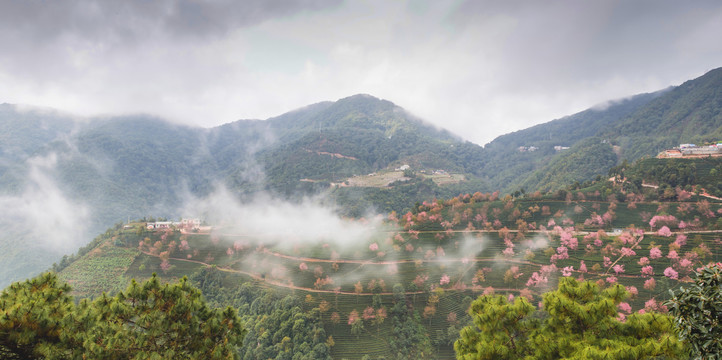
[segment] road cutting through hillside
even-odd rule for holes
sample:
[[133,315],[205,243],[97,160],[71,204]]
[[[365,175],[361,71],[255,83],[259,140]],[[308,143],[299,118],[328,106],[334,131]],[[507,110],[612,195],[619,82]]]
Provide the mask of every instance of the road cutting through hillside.
[[[314,293],[322,293],[340,295],[362,296],[385,295],[393,295],[393,292],[385,292],[373,293],[363,292],[359,293],[355,292],[336,290],[327,290],[304,287],[269,279],[263,275],[238,269],[234,269],[227,267],[221,267],[197,260],[170,257],[169,260],[189,262],[209,267],[215,266],[220,271],[246,275],[259,282],[278,287],[294,290],[304,291]],[[373,265],[396,264],[414,262],[419,260],[401,260],[381,262],[350,260],[338,260],[332,262],[343,263],[356,263],[362,265]],[[320,259],[293,257],[288,255],[267,252],[267,254],[276,255],[283,258],[299,260],[303,259],[308,262],[331,262],[325,259]],[[640,278],[636,275],[622,274],[615,275],[589,272],[585,273],[590,275],[602,277],[612,276],[628,278]],[[502,261],[529,265],[540,267],[544,265],[531,262],[511,259],[505,259]],[[422,263],[435,262],[463,262],[462,259],[445,260],[431,259],[420,260]],[[493,287],[494,291],[509,292],[519,292],[524,289],[506,288],[499,288]],[[473,263],[495,261],[500,259],[468,259],[468,263]],[[406,291],[405,294],[410,295],[427,293],[429,291]],[[144,251],[140,252],[146,255],[159,258],[161,256]],[[460,290],[452,288],[446,288],[445,291]],[[573,272],[580,274],[584,274],[575,269]],[[472,267],[470,266],[463,272],[467,272]],[[487,288],[480,286],[479,291]],[[662,277],[662,275],[656,275],[653,277]]]
[[[388,295],[393,295],[393,292],[365,293],[360,293],[336,290],[326,290],[303,287],[268,279],[262,275],[241,270],[224,267],[220,267],[197,260],[170,257],[169,260],[181,261],[199,264],[208,267],[216,266],[219,271],[242,274],[250,277],[260,282],[279,287],[295,290],[317,293],[322,293],[359,296]],[[496,291],[513,292],[519,292],[523,289],[501,288],[492,288]],[[409,295],[426,293],[428,291],[416,291],[414,292],[406,291],[405,294]],[[141,251],[143,254],[154,257],[160,258],[160,256],[145,251]],[[443,289],[446,291],[456,289]]]

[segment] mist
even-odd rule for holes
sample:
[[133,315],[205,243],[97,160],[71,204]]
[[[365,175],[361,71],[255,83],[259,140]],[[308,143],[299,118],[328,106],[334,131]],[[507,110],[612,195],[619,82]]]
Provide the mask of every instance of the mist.
[[266,193],[258,194],[248,201],[240,202],[224,185],[218,185],[216,191],[206,197],[201,198],[189,197],[180,211],[185,217],[199,217],[214,227],[214,232],[220,235],[249,237],[266,244],[276,244],[285,247],[302,244],[308,245],[326,243],[345,249],[367,243],[373,238],[381,236],[381,232],[392,230],[382,223],[380,216],[371,214],[361,222],[340,217],[332,206],[325,205],[321,197],[305,198],[298,202],[291,202],[273,197]]
[[3,229],[4,236],[0,237],[0,249],[2,253],[4,266],[0,270],[0,288],[6,286],[10,281],[17,280],[47,268],[51,263],[64,254],[69,254],[88,241],[88,225],[91,212],[89,207],[68,197],[60,188],[55,179],[55,168],[59,159],[55,153],[32,158],[27,161],[28,169],[27,181],[19,195],[8,195],[0,197],[0,208],[4,209],[4,216],[0,217],[0,225]]

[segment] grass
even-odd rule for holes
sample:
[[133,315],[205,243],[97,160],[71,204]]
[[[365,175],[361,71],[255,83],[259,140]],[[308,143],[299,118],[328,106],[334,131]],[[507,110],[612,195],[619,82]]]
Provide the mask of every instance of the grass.
[[97,296],[103,292],[113,293],[126,288],[129,279],[124,273],[140,253],[136,250],[114,246],[111,242],[107,242],[86,254],[59,273],[60,279],[67,282],[71,285],[73,295],[80,298]]

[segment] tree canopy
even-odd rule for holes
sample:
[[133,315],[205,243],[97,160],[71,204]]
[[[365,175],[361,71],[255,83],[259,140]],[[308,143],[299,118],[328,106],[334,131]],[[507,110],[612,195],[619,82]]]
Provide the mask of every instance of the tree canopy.
[[0,295],[0,354],[7,358],[43,358],[54,359],[77,358],[136,359],[160,359],[169,358],[192,359],[198,358],[227,359],[238,358],[238,348],[242,343],[245,331],[235,310],[229,307],[224,310],[212,309],[207,306],[199,290],[191,286],[185,277],[173,284],[162,284],[155,275],[141,284],[133,280],[126,290],[114,296],[103,295],[93,301],[83,300],[76,306],[68,294],[70,286],[59,283],[55,273],[46,273],[36,278],[13,284]]
[[666,304],[674,318],[675,325],[678,329],[680,338],[689,342],[693,355],[695,359],[722,359],[722,329],[720,325],[722,318],[722,263],[717,263],[712,265],[704,267],[697,272],[694,282],[687,288],[683,287],[676,291],[670,290],[673,297]]
[[603,289],[593,282],[579,282],[571,278],[561,278],[557,290],[543,294],[543,310],[537,310],[523,297],[517,297],[512,303],[502,296],[485,295],[474,301],[470,309],[473,325],[460,330],[460,338],[454,345],[457,359],[638,359],[662,357],[680,358],[685,356],[684,348],[674,332],[671,316],[655,313],[633,314],[625,317],[618,312],[618,307],[628,294],[622,285],[616,285]]

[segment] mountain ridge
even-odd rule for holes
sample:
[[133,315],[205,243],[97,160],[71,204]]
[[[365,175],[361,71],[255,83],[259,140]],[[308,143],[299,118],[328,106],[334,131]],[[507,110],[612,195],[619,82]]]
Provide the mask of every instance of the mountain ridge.
[[[239,199],[251,199],[258,194],[270,193],[279,198],[302,199],[310,195],[325,194],[350,215],[360,216],[368,212],[400,212],[410,209],[415,202],[470,192],[555,190],[605,174],[617,162],[655,155],[661,149],[683,142],[722,139],[722,69],[716,69],[679,86],[612,102],[604,109],[595,108],[502,136],[481,147],[421,120],[392,102],[363,94],[313,104],[264,120],[240,120],[211,128],[175,124],[156,117],[144,115],[106,117],[79,122],[63,114],[44,111],[18,111],[12,104],[0,107],[0,125],[4,131],[0,137],[0,190],[6,203],[23,203],[29,186],[40,187],[64,204],[82,203],[88,205],[90,216],[84,220],[88,236],[124,219],[160,214],[166,217],[179,217],[184,200],[204,197],[224,186]],[[4,261],[17,261],[10,268],[39,268],[55,255],[33,247],[36,257],[19,254],[17,249],[33,241],[25,235],[18,245],[8,238],[2,239]],[[55,162],[41,166],[32,162],[52,155]],[[3,273],[3,279],[27,277],[28,273]],[[24,137],[33,140],[18,148],[13,141]],[[409,165],[409,171],[395,171],[403,165]],[[72,220],[72,214],[54,221]],[[14,225],[8,216],[5,227]],[[43,206],[34,202],[27,206]]]

